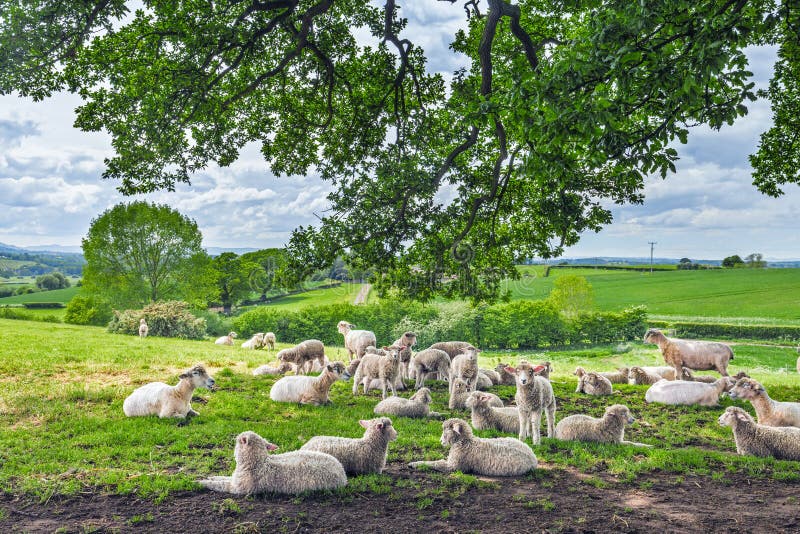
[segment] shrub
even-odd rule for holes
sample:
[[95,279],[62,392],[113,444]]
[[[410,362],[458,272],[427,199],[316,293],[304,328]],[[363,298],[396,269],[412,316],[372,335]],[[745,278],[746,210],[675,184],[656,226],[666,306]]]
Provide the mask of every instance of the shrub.
[[206,333],[211,336],[220,336],[227,335],[230,331],[234,330],[233,326],[233,322],[231,318],[213,311],[201,310],[193,310],[192,313],[196,316],[202,318],[206,321]]
[[64,320],[64,322],[72,324],[103,326],[107,325],[113,316],[113,312],[109,303],[98,298],[79,295],[77,295],[68,302]]
[[189,339],[204,339],[206,330],[206,319],[195,317],[189,310],[189,304],[182,301],[163,301],[149,304],[141,310],[127,310],[123,312],[114,312],[114,316],[108,326],[108,332],[134,335],[138,335],[140,319],[145,318],[149,328],[149,335],[168,337],[175,337]]
[[7,297],[12,296],[16,293],[13,287],[0,287],[0,298],[4,298]]
[[569,339],[567,324],[553,304],[547,301],[516,301],[511,303],[492,306],[486,309],[482,326],[483,338],[480,342],[482,346],[497,348],[536,348],[546,345],[562,345]]
[[30,302],[28,303],[23,303],[23,307],[31,309],[58,309],[66,307],[63,303],[57,302]]

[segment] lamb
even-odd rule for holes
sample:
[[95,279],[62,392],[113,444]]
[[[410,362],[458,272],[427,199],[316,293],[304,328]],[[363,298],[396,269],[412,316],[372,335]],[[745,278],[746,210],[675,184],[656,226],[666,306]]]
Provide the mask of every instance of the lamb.
[[325,365],[324,345],[321,341],[314,339],[308,339],[292,347],[284,349],[278,352],[276,356],[280,361],[296,365],[297,374],[304,374],[307,370],[313,366],[313,361],[316,360],[321,365]]
[[728,345],[717,342],[686,340],[666,337],[660,330],[650,328],[644,336],[644,343],[657,344],[666,363],[675,368],[677,378],[683,376],[683,367],[687,367],[693,370],[715,370],[723,376],[728,376],[727,368],[730,361],[734,359],[733,351]]
[[519,413],[520,428],[519,433],[519,438],[522,442],[526,437],[530,436],[534,445],[539,445],[541,440],[540,436],[541,414],[542,410],[546,412],[547,426],[547,436],[552,438],[555,419],[556,403],[552,386],[548,380],[535,375],[542,370],[542,366],[535,367],[528,362],[522,360],[516,368],[507,367],[507,371],[515,375],[517,389],[515,398]]
[[139,330],[138,328],[139,337],[143,338],[147,337],[149,330],[148,326],[145,319],[141,317],[140,321]]
[[251,372],[255,376],[266,375],[275,376],[279,375],[283,375],[289,371],[293,370],[293,366],[289,363],[285,362],[281,362],[278,367],[274,367],[267,364],[258,367]]
[[448,405],[450,410],[462,410],[466,408],[466,401],[471,391],[468,384],[464,381],[456,377],[451,383],[449,401]]
[[358,439],[330,436],[317,436],[312,438],[302,446],[300,450],[316,451],[329,454],[340,461],[347,475],[358,475],[374,473],[380,474],[385,467],[388,451],[389,442],[396,440],[398,435],[388,416],[369,420],[360,420],[359,423],[365,430],[363,437]]
[[555,428],[555,437],[560,440],[611,443],[650,447],[650,445],[632,442],[624,440],[624,429],[626,424],[632,424],[635,420],[626,405],[616,404],[607,407],[602,418],[596,418],[581,414],[571,415],[561,420]]
[[493,397],[483,392],[477,391],[471,393],[467,399],[465,404],[467,408],[471,409],[471,422],[473,427],[479,430],[494,429],[505,432],[518,434],[520,426],[519,411],[516,407],[494,407],[489,404]]
[[731,389],[735,382],[729,377],[722,377],[712,384],[680,380],[671,381],[663,379],[657,382],[648,389],[645,395],[645,401],[673,405],[688,405],[717,406],[722,393]]
[[[613,386],[609,379],[595,372],[582,373],[579,377],[576,393],[582,393],[599,396],[604,395],[609,395],[613,394]],[[576,371],[584,371],[579,367]]]
[[264,337],[265,333],[256,333],[248,340],[242,343],[241,348],[248,349],[252,350],[260,348],[263,344]]
[[215,345],[219,345],[232,346],[234,341],[233,341],[237,336],[236,332],[231,331],[228,335],[220,337],[215,340]]
[[516,385],[516,378],[514,374],[507,371],[506,368],[509,367],[509,364],[502,363],[498,363],[495,370],[500,376],[500,382],[497,384],[504,385]]
[[530,447],[523,442],[514,438],[481,438],[475,437],[468,423],[461,419],[449,419],[444,421],[441,442],[444,447],[451,446],[446,460],[410,462],[409,466],[415,469],[423,466],[445,473],[456,471],[487,476],[520,476],[536,468],[539,463]]
[[266,332],[263,339],[264,345],[268,346],[268,350],[274,350],[276,341],[276,337],[274,333],[272,332]]
[[395,346],[402,347],[400,354],[401,369],[400,380],[407,379],[409,378],[410,362],[412,355],[412,347],[416,345],[417,341],[417,337],[415,333],[410,331],[407,331],[397,340],[392,344]]
[[487,377],[492,383],[492,385],[498,385],[502,383],[502,378],[499,372],[495,370],[490,369],[480,368],[479,372]]
[[651,374],[658,375],[662,378],[669,380],[673,380],[677,379],[676,371],[673,367],[667,366],[640,366],[644,371]]
[[182,418],[199,415],[190,405],[193,391],[198,387],[213,388],[215,381],[206,371],[204,367],[198,365],[179,376],[180,380],[177,385],[173,386],[160,382],[153,382],[142,386],[133,391],[125,400],[123,404],[123,411],[127,417],[157,415],[161,418],[173,417]]
[[737,381],[734,387],[730,390],[729,395],[731,399],[738,399],[749,400],[754,408],[760,425],[776,427],[800,427],[800,402],[782,402],[771,399],[762,385],[751,378],[744,378]]
[[695,375],[687,368],[683,368],[683,380],[687,381],[691,381],[705,383],[710,384],[716,382],[717,378],[713,376],[709,375]]
[[380,380],[381,384],[382,398],[385,399],[387,386],[391,389],[392,395],[396,395],[396,389],[394,384],[395,378],[400,371],[399,353],[400,347],[393,346],[383,348],[387,355],[371,354],[364,354],[354,376],[353,395],[358,395],[358,386],[363,384],[365,394],[367,394],[372,380],[376,378]]
[[722,426],[728,426],[732,427],[738,455],[751,455],[761,457],[772,457],[783,460],[800,460],[800,428],[792,427],[776,427],[759,424],[746,412],[742,408],[731,406],[718,418],[718,423]]
[[314,451],[296,451],[274,455],[268,454],[278,448],[254,432],[247,431],[237,435],[234,455],[236,466],[231,477],[213,476],[198,482],[207,489],[242,495],[247,495],[268,492],[295,494],[311,491],[336,489],[347,485],[347,478],[342,464],[331,455]]
[[602,372],[598,372],[598,374],[606,378],[613,384],[628,384],[628,380],[629,368],[625,367],[621,367],[614,371]]
[[629,383],[633,385],[651,385],[665,378],[657,374],[650,373],[641,367],[635,366],[630,368],[629,373]]
[[459,378],[468,384],[470,391],[476,390],[478,371],[478,362],[477,362],[479,350],[473,347],[466,349],[464,353],[458,355],[452,359],[450,366],[449,381],[452,394],[452,385],[455,379]]
[[270,397],[273,401],[282,402],[291,402],[318,405],[330,403],[329,392],[333,383],[340,379],[345,369],[344,364],[340,362],[334,362],[327,365],[321,374],[317,376],[285,376],[273,384],[270,391]]
[[338,331],[344,336],[344,343],[350,358],[352,360],[354,356],[360,358],[365,354],[365,349],[369,346],[377,346],[377,339],[373,332],[365,330],[351,330],[356,326],[345,321],[340,321],[337,326]]
[[548,380],[550,379],[550,375],[554,369],[550,361],[544,361],[539,363],[539,364],[543,369],[537,373],[539,377],[540,376]]
[[415,354],[412,361],[412,365],[416,378],[416,389],[423,387],[427,377],[433,373],[437,373],[441,376],[449,376],[450,370],[450,358],[447,353],[442,350],[433,348],[429,348]]
[[430,411],[430,404],[432,400],[431,394],[428,388],[423,387],[417,391],[413,396],[408,399],[396,396],[390,397],[379,402],[374,409],[375,414],[407,417],[412,418],[438,418],[442,416],[439,413]]
[[485,390],[491,388],[494,384],[491,378],[484,373],[483,370],[479,369],[476,379],[475,386],[475,390]]

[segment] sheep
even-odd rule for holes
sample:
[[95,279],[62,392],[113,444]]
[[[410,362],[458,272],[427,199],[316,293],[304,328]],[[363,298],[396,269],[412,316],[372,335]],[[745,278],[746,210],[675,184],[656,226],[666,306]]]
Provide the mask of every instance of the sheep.
[[499,372],[495,370],[483,368],[480,368],[479,371],[488,378],[492,383],[492,385],[498,385],[502,383],[502,378]]
[[737,453],[741,455],[751,455],[761,457],[772,457],[783,460],[795,460],[800,461],[800,428],[792,427],[776,427],[759,424],[746,412],[742,408],[731,406],[718,418],[718,423],[722,426],[732,426]]
[[530,436],[534,445],[539,445],[541,440],[540,436],[541,414],[542,410],[546,412],[547,426],[547,436],[552,438],[555,418],[556,404],[552,386],[548,380],[535,374],[541,371],[543,366],[535,367],[527,361],[521,361],[516,368],[506,367],[507,371],[515,375],[517,389],[515,398],[519,413],[520,426],[519,437],[521,441]]
[[402,347],[400,354],[401,369],[400,380],[407,379],[409,378],[410,362],[412,355],[412,347],[416,345],[417,341],[417,337],[415,333],[410,331],[407,331],[397,340],[392,344],[395,346]]
[[285,362],[281,362],[278,367],[274,367],[267,364],[258,367],[252,371],[253,376],[268,375],[274,376],[278,375],[282,375],[293,369],[292,364]]
[[539,363],[539,364],[543,369],[536,374],[548,380],[550,379],[550,375],[554,369],[550,361],[544,361]]
[[450,360],[463,353],[468,349],[476,349],[473,345],[467,342],[459,341],[449,341],[445,342],[439,342],[432,344],[429,349],[443,350],[449,356]]
[[250,349],[252,350],[260,348],[263,344],[264,337],[264,333],[256,333],[248,340],[242,343],[241,347],[245,349]]
[[666,363],[675,368],[677,378],[683,376],[682,368],[687,367],[693,370],[715,370],[723,376],[728,376],[727,368],[730,361],[734,359],[733,351],[728,345],[717,342],[686,340],[666,337],[660,330],[650,328],[644,336],[644,343],[657,344]]
[[[323,356],[322,363],[320,363],[319,359],[316,359],[311,362],[311,368],[310,373],[317,373],[321,372],[323,368],[331,362],[327,356]],[[297,372],[296,366],[297,365],[293,365],[293,366]]]
[[677,379],[676,371],[673,367],[667,366],[640,366],[644,371],[651,374],[658,375],[662,378],[669,380],[673,380]]
[[639,366],[630,367],[629,374],[629,384],[636,385],[651,385],[665,378],[657,374],[649,373]]
[[343,375],[344,380],[349,380],[354,374],[357,368],[360,364],[361,360],[360,358],[355,358],[349,362],[347,366]]
[[334,362],[327,365],[319,376],[285,376],[273,384],[270,390],[270,397],[273,401],[282,402],[292,402],[317,405],[330,403],[329,392],[333,383],[340,379],[345,369],[344,364],[340,362]]
[[412,365],[416,378],[415,388],[418,389],[424,386],[425,379],[433,373],[437,373],[441,376],[449,376],[450,370],[450,358],[447,353],[442,350],[433,348],[429,348],[415,354],[412,360]]
[[304,374],[308,368],[312,368],[314,359],[321,365],[325,365],[324,345],[321,341],[314,339],[308,339],[292,347],[284,349],[278,352],[276,356],[280,361],[296,365],[297,374]]
[[445,473],[457,471],[487,476],[520,476],[536,468],[538,464],[537,458],[529,446],[523,442],[514,438],[476,438],[467,422],[458,418],[444,421],[441,442],[443,446],[450,447],[447,459],[435,461],[415,461],[408,465],[413,468],[426,467]]
[[485,390],[492,387],[494,383],[491,378],[484,373],[483,370],[479,369],[476,379],[475,386],[475,390]]
[[234,456],[236,463],[232,476],[213,476],[198,482],[207,489],[242,495],[247,495],[268,492],[295,494],[311,491],[336,489],[347,485],[347,478],[342,464],[331,455],[314,451],[294,451],[282,454],[270,455],[278,447],[250,430],[237,435]]
[[657,382],[648,389],[644,397],[647,402],[674,405],[688,405],[717,406],[722,393],[731,389],[735,382],[729,377],[722,377],[712,384],[680,380],[671,381],[663,379]]
[[466,401],[471,391],[468,384],[464,381],[456,377],[451,383],[449,400],[448,405],[450,410],[462,410],[466,408]]
[[396,395],[396,391],[394,383],[395,378],[399,372],[399,355],[400,347],[393,346],[383,348],[387,355],[371,354],[364,354],[357,368],[354,376],[353,391],[353,395],[358,395],[358,385],[363,385],[364,393],[367,394],[372,380],[376,378],[381,382],[382,399],[386,399],[386,392],[387,386],[391,389],[392,395]]
[[215,340],[215,345],[219,345],[232,346],[234,342],[233,340],[237,337],[236,332],[231,331],[228,335],[220,337]]
[[360,358],[365,354],[365,349],[369,346],[377,346],[377,339],[373,332],[365,330],[351,330],[356,326],[345,321],[340,321],[337,326],[338,331],[344,336],[344,343],[349,355],[349,359],[353,359],[354,356]]
[[471,423],[474,428],[480,430],[494,429],[504,432],[518,434],[520,426],[519,411],[516,407],[494,407],[489,404],[493,397],[483,392],[477,391],[471,393],[467,399],[465,405],[471,412]]
[[276,341],[276,335],[272,332],[266,332],[263,339],[263,344],[268,347],[268,350],[274,350]]
[[613,384],[628,384],[628,380],[629,368],[625,367],[619,367],[616,371],[598,372],[598,374],[606,378]]
[[359,423],[365,430],[363,437],[359,439],[331,436],[315,436],[303,445],[300,450],[316,451],[329,454],[340,461],[347,475],[358,475],[375,473],[380,474],[385,467],[389,443],[397,439],[398,434],[388,416],[369,420],[360,420]]
[[452,385],[455,379],[459,378],[467,383],[470,391],[476,390],[478,371],[478,364],[477,362],[479,350],[473,347],[466,349],[464,353],[458,355],[452,359],[450,366],[449,381],[452,394]]
[[583,369],[579,367],[576,371],[576,374],[579,370],[583,373],[579,375],[576,393],[582,393],[599,396],[604,395],[609,395],[613,394],[613,386],[609,379],[595,372],[583,372]]
[[144,338],[147,337],[149,330],[148,326],[145,319],[141,317],[138,331],[139,335],[140,338]]
[[127,417],[154,415],[164,418],[170,417],[183,418],[200,415],[190,405],[193,391],[198,387],[213,388],[215,381],[206,371],[204,367],[198,365],[179,376],[180,381],[174,387],[161,382],[152,382],[137,388],[124,400],[123,411]]
[[687,368],[683,368],[683,380],[688,381],[699,382],[709,384],[716,382],[717,378],[713,376],[709,375],[695,375]]
[[428,388],[423,387],[417,391],[413,396],[408,399],[396,396],[385,399],[379,402],[374,409],[374,413],[378,415],[384,415],[399,416],[413,418],[440,418],[441,414],[431,411],[429,406],[432,400],[431,394]]
[[509,364],[502,363],[498,363],[495,370],[500,376],[500,385],[516,385],[516,379],[514,374],[507,371],[506,368],[509,367]]
[[555,428],[555,437],[561,440],[623,444],[647,447],[651,446],[624,440],[624,429],[626,424],[632,424],[635,420],[626,405],[616,404],[606,407],[603,418],[596,418],[581,414],[571,415],[561,420]]
[[760,425],[779,427],[789,426],[800,427],[800,402],[782,402],[771,399],[762,385],[751,378],[742,378],[736,382],[735,386],[729,391],[729,398],[734,399],[750,400],[754,408]]

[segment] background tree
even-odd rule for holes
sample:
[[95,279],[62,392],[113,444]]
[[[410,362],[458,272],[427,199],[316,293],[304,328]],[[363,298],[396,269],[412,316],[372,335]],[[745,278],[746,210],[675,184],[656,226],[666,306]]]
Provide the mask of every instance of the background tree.
[[763,260],[763,255],[760,253],[752,253],[745,257],[744,261],[745,265],[749,268],[764,268],[767,266],[767,262]]
[[266,296],[269,291],[288,287],[284,281],[286,265],[286,254],[284,249],[278,248],[269,248],[243,254],[241,260],[258,264],[261,268],[261,272],[253,270],[250,282],[252,290],[260,292],[260,300],[266,300]]
[[248,297],[252,292],[257,291],[264,286],[266,274],[262,267],[257,263],[238,256],[231,252],[225,252],[212,259],[211,264],[216,276],[216,282],[218,290],[218,297],[226,313],[230,314],[232,306],[239,301]]
[[208,277],[208,257],[201,246],[202,236],[195,222],[167,206],[138,201],[127,204],[119,204],[108,210],[92,221],[87,235],[82,241],[83,252],[87,263],[84,270],[83,287],[88,294],[100,296],[116,307],[130,308],[161,300],[178,299],[205,304],[213,290]]
[[738,255],[734,255],[727,257],[722,260],[722,266],[728,268],[733,268],[739,266],[744,265],[744,260]]
[[344,255],[354,269],[374,268],[377,289],[400,288],[403,295],[424,300],[439,294],[485,300],[497,298],[504,278],[518,276],[514,263],[533,256],[556,257],[588,230],[597,231],[611,221],[610,204],[641,203],[645,175],[675,172],[676,142],[685,143],[690,126],[706,124],[715,130],[747,113],[746,103],[756,98],[743,50],[750,45],[779,44],[782,52],[774,81],[763,95],[772,101],[778,130],[765,139],[755,162],[758,188],[776,195],[780,184],[800,181],[796,170],[800,144],[790,142],[797,118],[797,3],[793,0],[683,0],[564,2],[525,0],[466,0],[452,9],[465,11],[464,27],[453,36],[452,51],[470,60],[448,80],[427,70],[426,52],[405,37],[406,21],[394,0],[382,4],[321,0],[185,2],[150,2],[131,15],[124,0],[14,2],[0,0],[0,92],[43,98],[64,89],[79,93],[86,101],[77,111],[76,126],[88,131],[107,130],[116,149],[103,176],[117,180],[126,194],[173,188],[212,162],[228,166],[247,142],[258,142],[273,173],[306,174],[312,167],[335,185],[319,227],[296,229],[289,246],[289,271],[299,280]]
[[51,290],[67,288],[71,285],[69,280],[61,273],[56,271],[55,272],[40,276],[36,278],[35,283],[38,288],[45,290]]
[[592,310],[594,306],[594,292],[590,284],[585,277],[574,275],[562,275],[555,279],[552,290],[547,298],[560,312],[569,317],[573,317],[582,312],[587,312]]

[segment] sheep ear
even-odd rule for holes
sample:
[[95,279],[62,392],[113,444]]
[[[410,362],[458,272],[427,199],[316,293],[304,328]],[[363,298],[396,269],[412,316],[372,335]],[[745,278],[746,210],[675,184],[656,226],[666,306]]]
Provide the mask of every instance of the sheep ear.
[[333,372],[334,370],[332,366],[332,365],[329,364],[326,366],[328,371]]
[[739,421],[747,422],[748,420],[746,412],[742,411],[736,411],[735,414],[737,419],[741,420]]
[[179,377],[180,379],[189,378],[191,377],[191,374],[189,373],[182,373]]
[[365,420],[359,420],[359,424],[364,428],[366,429],[369,426],[367,421]]
[[246,435],[243,435],[238,438],[239,443],[243,445],[247,445],[248,443],[248,439]]
[[462,434],[463,430],[461,423],[457,423],[454,423],[452,427],[453,432],[457,433],[458,434]]
[[509,366],[505,366],[504,369],[506,371],[512,374],[514,374],[516,373],[516,369],[513,367]]
[[534,374],[538,374],[545,370],[545,366],[541,365],[538,365],[533,368],[533,372]]
[[384,424],[382,423],[379,423],[375,425],[378,430],[382,430],[384,428]]

